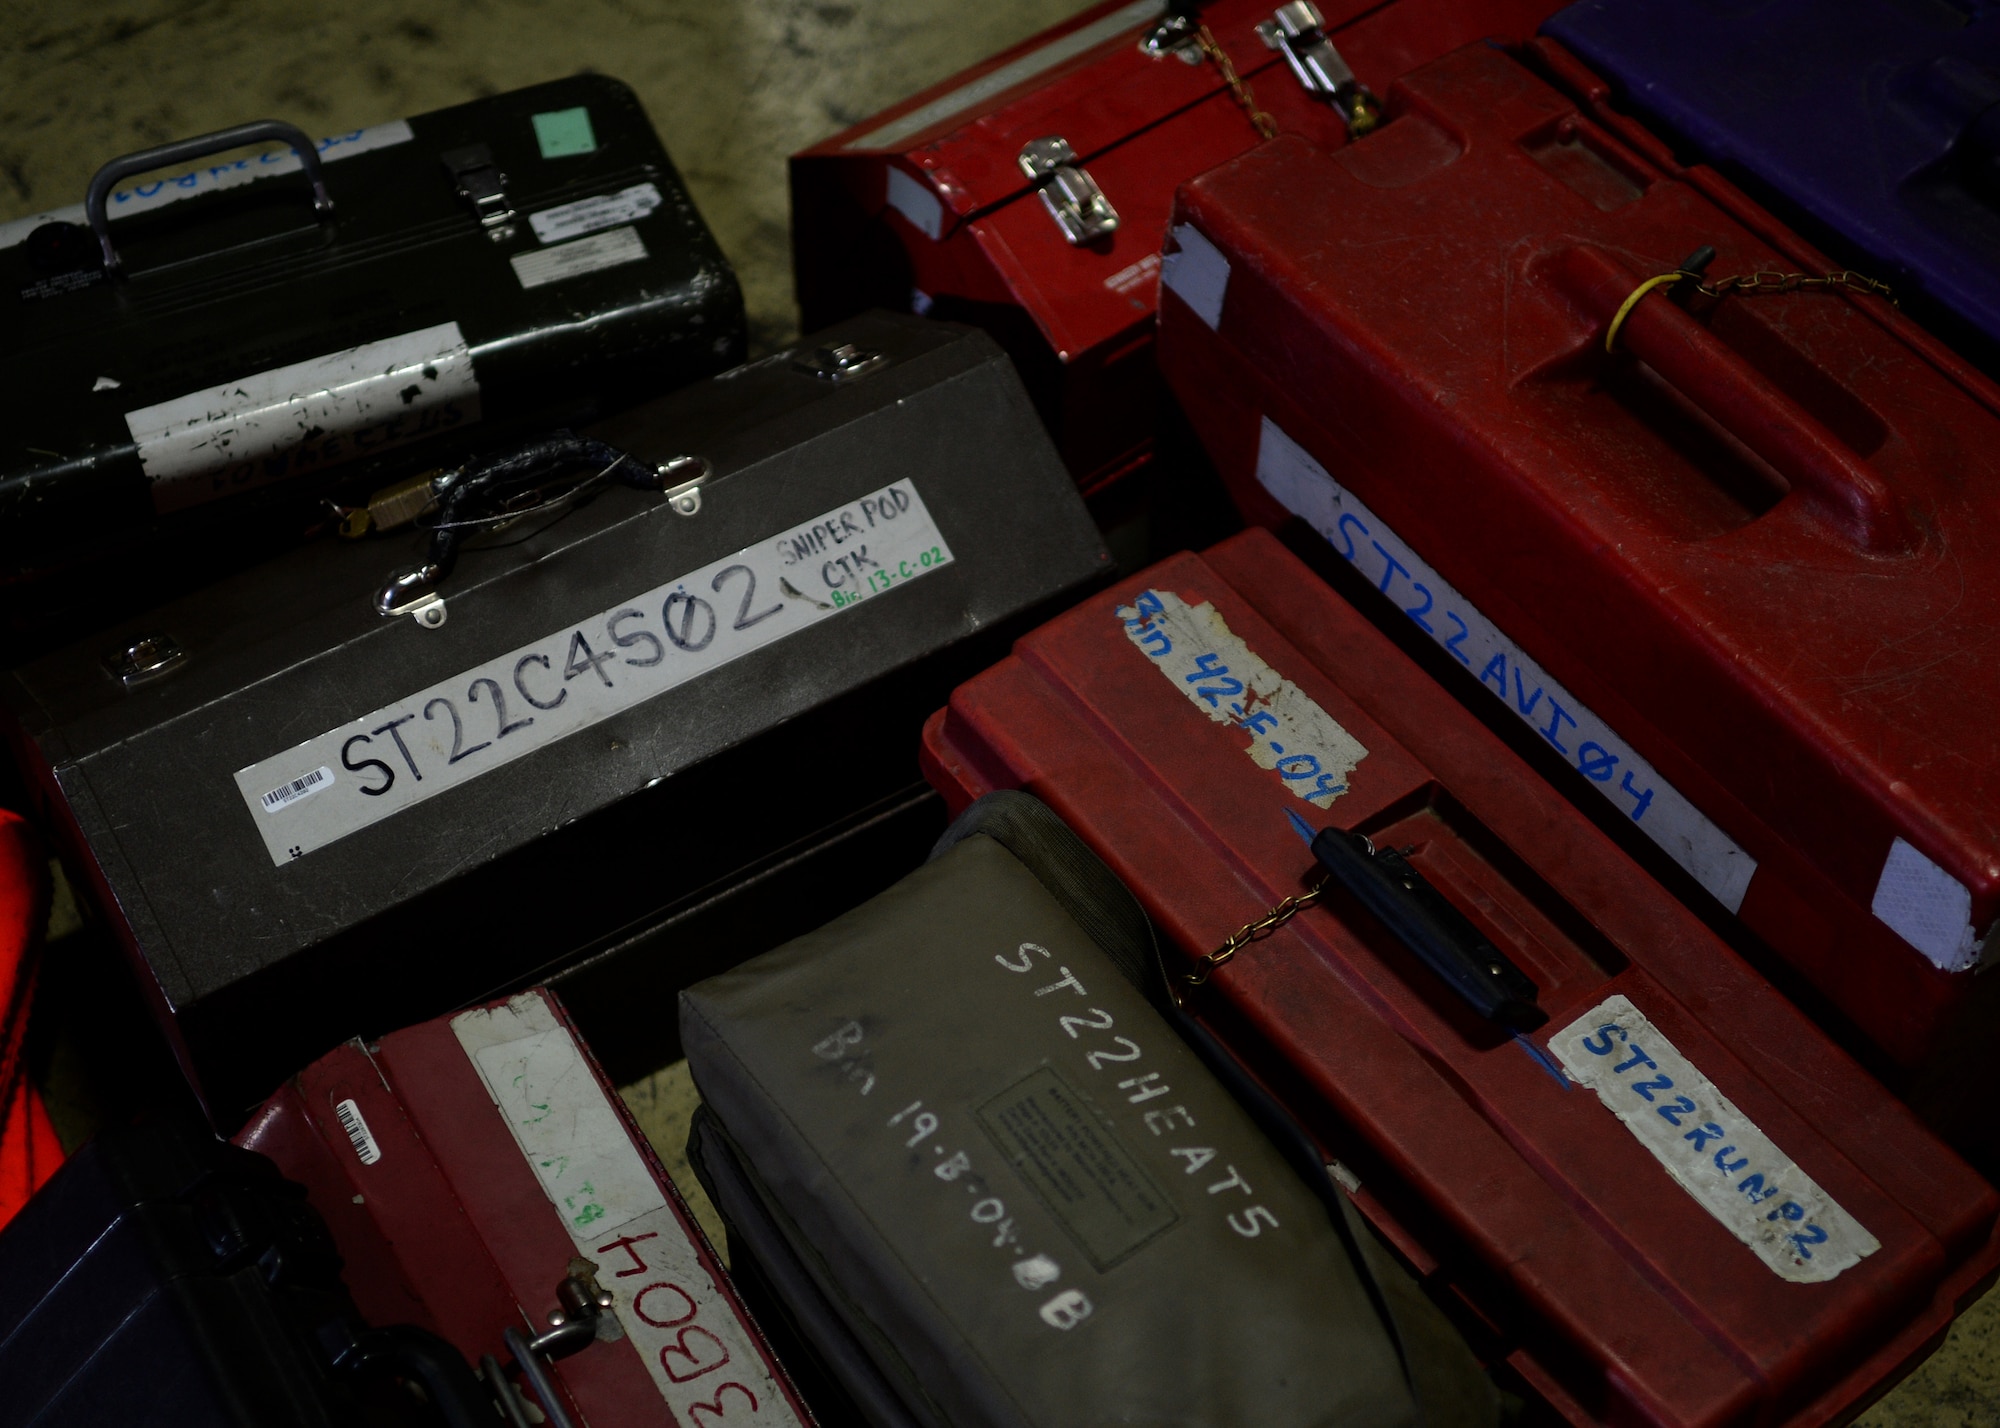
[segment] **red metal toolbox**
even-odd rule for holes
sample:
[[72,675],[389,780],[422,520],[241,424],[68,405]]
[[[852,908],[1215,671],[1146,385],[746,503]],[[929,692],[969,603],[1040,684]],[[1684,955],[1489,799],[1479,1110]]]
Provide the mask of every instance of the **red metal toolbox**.
[[1330,152],[1286,136],[1182,188],[1162,309],[1162,367],[1246,514],[1265,524],[1300,515],[1703,886],[1797,968],[1897,1063],[1933,1068],[1988,1036],[2000,980],[1975,976],[2000,904],[2000,731],[1985,708],[2000,678],[2000,571],[1987,556],[2000,524],[2000,423],[1970,373],[1944,371],[1869,309],[1882,300],[1832,288],[1706,298],[1689,278],[1641,295],[1640,286],[1712,246],[1708,278],[1795,270],[1794,261],[1692,186],[1661,170],[1507,53],[1475,45],[1403,76],[1386,98],[1390,120],[1364,143]]
[[511,1358],[509,1382],[526,1389],[557,1424],[545,1387],[577,1428],[669,1421],[695,1428],[723,1422],[768,1428],[812,1422],[684,1204],[552,992],[541,989],[389,1034],[374,1044],[350,1043],[321,1058],[274,1095],[236,1138],[304,1185],[334,1235],[356,1303],[372,1322],[408,1322],[441,1334],[493,1379]]
[[1306,886],[1315,855],[1303,839],[1328,826],[1392,851],[1535,984],[1543,1024],[1518,1036],[1478,1016],[1351,894],[1330,891],[1220,964],[1191,1005],[1316,1128],[1363,1210],[1524,1380],[1576,1423],[1687,1425],[1842,1422],[1919,1360],[2000,1265],[1999,1196],[1725,945],[1266,531],[1251,530],[1200,556],[1180,555],[1090,600],[1020,641],[1012,657],[962,687],[926,727],[925,770],[955,809],[998,787],[1024,788],[1049,804],[1136,892],[1183,967]]
[[[1107,1],[804,151],[791,160],[795,275],[807,330],[874,306],[926,312],[987,327],[1008,349],[1086,495],[1149,460],[1160,399],[1152,346],[1160,247],[1175,185],[1260,143],[1260,129],[1190,29],[1162,28],[1163,0]],[[1316,7],[1327,36],[1362,85],[1379,87],[1422,60],[1488,35],[1525,41],[1557,0],[1324,0]],[[1275,22],[1276,0],[1215,0],[1198,14],[1274,129],[1335,147],[1346,141],[1346,120],[1332,102],[1309,92],[1257,30]],[[1071,200],[1099,194],[1116,224],[1100,234],[1086,212],[1075,238],[1063,227],[1064,184]],[[1039,147],[1052,139],[1069,151],[1057,162]]]

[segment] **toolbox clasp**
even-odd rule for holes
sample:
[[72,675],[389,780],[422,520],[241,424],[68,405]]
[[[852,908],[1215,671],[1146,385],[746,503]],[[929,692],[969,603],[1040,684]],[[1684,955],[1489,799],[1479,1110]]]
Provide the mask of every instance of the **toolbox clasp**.
[[488,146],[477,144],[447,151],[439,156],[456,185],[458,193],[470,207],[489,237],[497,242],[512,236],[512,222],[517,215],[506,191],[507,177],[498,166]]
[[1281,52],[1302,86],[1310,93],[1327,99],[1343,118],[1351,138],[1359,138],[1378,127],[1382,117],[1375,97],[1358,79],[1325,33],[1323,16],[1311,0],[1293,0],[1277,9],[1272,19],[1259,24],[1256,31],[1267,47]]
[[1058,135],[1033,140],[1020,151],[1018,162],[1023,173],[1036,183],[1043,203],[1071,245],[1082,246],[1117,231],[1119,216],[1096,182],[1076,162],[1076,156],[1068,141]]

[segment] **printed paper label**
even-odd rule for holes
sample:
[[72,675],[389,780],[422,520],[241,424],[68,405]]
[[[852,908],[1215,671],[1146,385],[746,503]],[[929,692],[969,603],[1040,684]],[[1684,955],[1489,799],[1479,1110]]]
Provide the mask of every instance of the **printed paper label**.
[[694,1241],[603,1090],[574,1038],[539,996],[528,992],[503,1005],[454,1017],[453,1029],[580,1254],[595,1264],[597,1283],[613,1295],[612,1311],[678,1423],[799,1424],[756,1341],[699,1257]]
[[538,239],[545,244],[555,243],[644,218],[656,210],[663,200],[658,188],[651,182],[643,182],[615,193],[591,197],[533,214],[529,221]]
[[307,471],[384,451],[479,418],[478,383],[466,342],[455,322],[376,341],[246,377],[124,414],[159,512],[168,513]]
[[[281,865],[684,684],[689,680],[943,567],[954,558],[912,483],[898,482],[633,597],[237,772],[234,778],[274,862]],[[265,796],[323,767],[340,771],[341,776],[312,795],[265,810]],[[398,628],[409,639],[434,640],[434,634],[406,620]]]
[[510,262],[523,289],[530,289],[645,259],[648,253],[638,232],[629,226],[545,248],[514,255]]
[[1878,1249],[1880,1243],[1807,1175],[1698,1070],[1623,996],[1616,994],[1549,1039],[1548,1047],[1577,1082],[1589,1087],[1664,1167],[1669,1175],[1781,1278],[1796,1283],[1827,1282]]
[[[301,162],[290,148],[279,148],[258,156],[214,162],[188,172],[157,178],[148,177],[128,187],[114,190],[107,200],[107,214],[112,220],[153,209],[186,198],[300,170]],[[321,162],[330,164],[358,154],[411,141],[414,133],[407,121],[397,120],[316,141]],[[80,203],[0,224],[0,251],[19,244],[36,228],[54,220],[80,224],[88,222],[84,206]]]
[[1263,420],[1257,467],[1258,482],[1283,506],[1306,521],[1425,632],[1479,678],[1481,684],[1578,769],[1620,810],[1731,912],[1738,910],[1758,863],[1666,781],[1623,738],[1579,702],[1450,585],[1381,520],[1267,417]]
[[1273,771],[1290,792],[1323,810],[1347,790],[1350,774],[1368,751],[1313,700],[1248,649],[1210,603],[1191,607],[1173,592],[1147,590],[1135,604],[1115,610],[1130,641],[1152,660],[1169,682],[1216,723],[1242,729],[1251,736],[1244,750],[1258,766]]

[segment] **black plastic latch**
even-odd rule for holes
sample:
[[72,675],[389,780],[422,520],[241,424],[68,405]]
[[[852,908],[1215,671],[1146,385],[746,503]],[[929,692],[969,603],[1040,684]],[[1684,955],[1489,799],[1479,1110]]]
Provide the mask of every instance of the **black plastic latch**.
[[447,151],[439,156],[455,183],[458,194],[468,203],[484,229],[497,240],[511,234],[511,224],[516,215],[506,192],[507,176],[499,168],[488,146],[478,144]]

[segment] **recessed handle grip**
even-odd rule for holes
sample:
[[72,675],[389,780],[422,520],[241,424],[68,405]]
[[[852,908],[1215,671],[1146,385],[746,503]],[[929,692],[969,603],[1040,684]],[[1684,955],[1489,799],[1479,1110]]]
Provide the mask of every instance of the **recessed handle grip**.
[[[1877,471],[1847,447],[1822,423],[1668,297],[1669,287],[1640,297],[1617,330],[1617,349],[1643,361],[1703,412],[1785,478],[1795,492],[1860,549],[1881,555],[1907,551],[1916,545],[1915,532],[1894,493]],[[1557,279],[1573,302],[1598,319],[1600,335],[1643,281],[1609,253],[1579,245],[1564,252],[1556,265]]]
[[322,222],[331,219],[334,205],[325,184],[321,159],[314,141],[296,126],[276,120],[260,120],[117,157],[101,167],[91,180],[85,199],[86,217],[100,245],[105,271],[115,274],[121,266],[109,233],[107,202],[117,182],[132,175],[190,161],[253,143],[272,141],[288,144],[295,152],[311,185],[315,210]]
[[1514,1029],[1527,1029],[1546,1019],[1537,1002],[1538,988],[1395,849],[1377,849],[1366,836],[1328,827],[1316,836],[1311,847],[1317,860],[1334,881],[1351,893],[1417,956],[1436,973],[1483,1018]]

